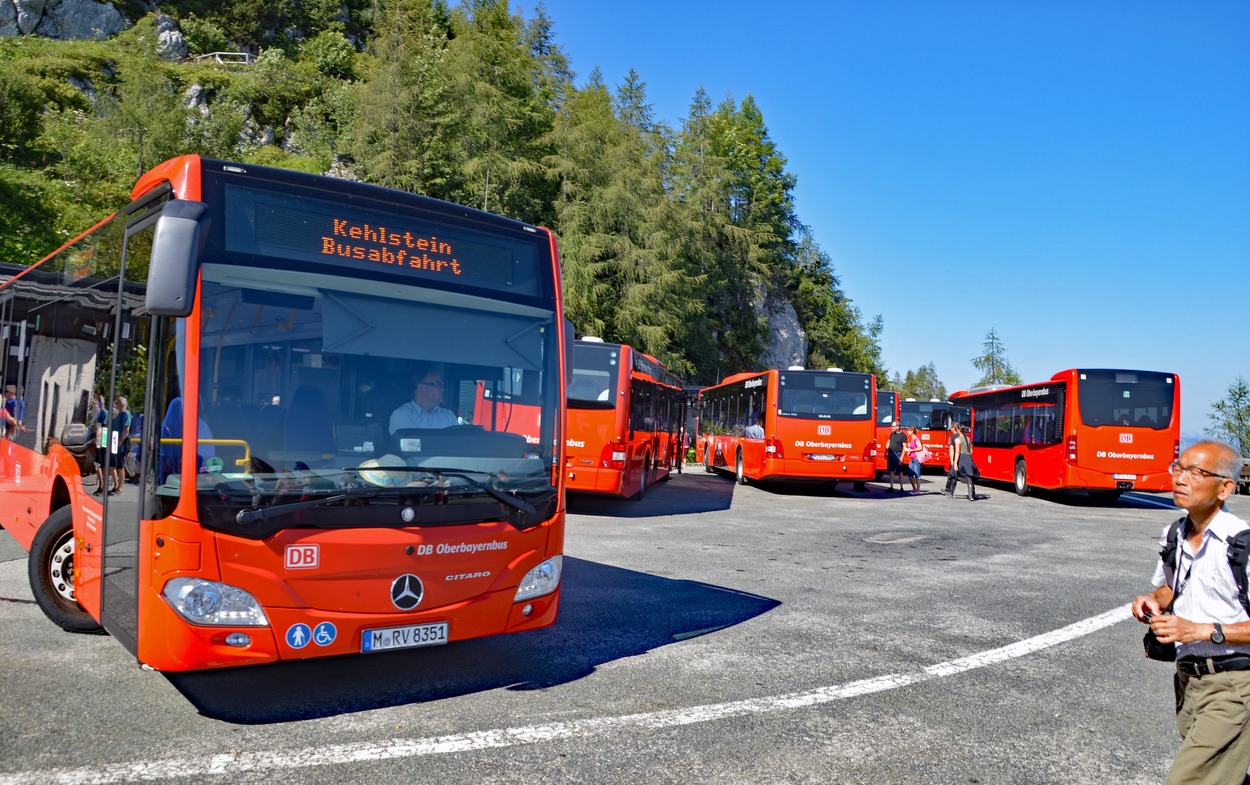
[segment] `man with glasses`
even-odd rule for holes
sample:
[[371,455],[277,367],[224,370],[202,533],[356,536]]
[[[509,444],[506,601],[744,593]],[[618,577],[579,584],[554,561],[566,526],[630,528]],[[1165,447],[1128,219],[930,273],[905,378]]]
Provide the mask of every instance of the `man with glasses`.
[[389,433],[393,435],[399,429],[427,429],[451,427],[458,424],[457,416],[451,411],[439,405],[443,398],[445,387],[443,375],[439,369],[431,367],[415,375],[412,399],[394,410],[389,420]]
[[[1223,508],[1242,464],[1236,451],[1221,442],[1205,441],[1191,446],[1170,466],[1175,504],[1188,513],[1181,521],[1174,555],[1165,563],[1162,555],[1154,570],[1154,590],[1133,599],[1131,612],[1138,620],[1149,624],[1161,643],[1175,643],[1177,659],[1174,680],[1178,728],[1184,740],[1168,777],[1168,783],[1243,783],[1250,762],[1250,654],[1250,618],[1242,604],[1228,558],[1229,539],[1250,526]],[[1160,546],[1166,548],[1170,525],[1164,528]]]

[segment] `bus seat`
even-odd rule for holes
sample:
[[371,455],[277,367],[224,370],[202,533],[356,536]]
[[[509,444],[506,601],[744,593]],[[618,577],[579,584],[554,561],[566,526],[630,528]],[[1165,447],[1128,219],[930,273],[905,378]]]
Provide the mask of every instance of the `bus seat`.
[[333,423],[327,406],[320,390],[310,385],[300,385],[292,395],[290,406],[284,416],[282,445],[284,450],[290,452],[305,452],[319,456],[332,455],[336,450]]

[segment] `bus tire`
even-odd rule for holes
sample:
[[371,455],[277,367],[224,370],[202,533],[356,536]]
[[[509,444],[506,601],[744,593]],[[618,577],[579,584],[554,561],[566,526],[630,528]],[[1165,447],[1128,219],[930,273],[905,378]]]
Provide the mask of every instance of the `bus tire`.
[[641,500],[646,492],[651,472],[651,460],[649,455],[644,459],[643,470],[640,477],[640,485],[636,494],[630,498],[633,500]]
[[710,474],[714,473],[713,458],[713,446],[709,443],[706,448],[706,452],[704,464],[705,472]]
[[1026,496],[1028,492],[1026,465],[1024,459],[1018,459],[1015,464],[1013,478],[1014,489],[1018,496]]
[[53,512],[40,527],[33,540],[28,561],[28,577],[36,602],[47,617],[67,632],[101,634],[105,630],[76,602],[73,582],[74,542],[71,507],[65,506]]
[[735,468],[736,480],[740,485],[748,485],[748,479],[745,474],[741,451],[737,451]]

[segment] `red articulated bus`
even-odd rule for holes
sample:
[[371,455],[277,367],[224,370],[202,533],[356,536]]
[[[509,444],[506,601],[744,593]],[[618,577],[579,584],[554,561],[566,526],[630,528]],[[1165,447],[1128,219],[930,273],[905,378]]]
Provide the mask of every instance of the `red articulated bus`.
[[681,439],[686,399],[682,381],[653,357],[626,345],[605,343],[599,339],[585,338],[575,341],[573,373],[567,391],[566,489],[639,499],[650,485],[682,469]]
[[710,472],[719,469],[732,469],[739,483],[775,478],[852,481],[859,485],[876,477],[877,440],[875,376],[834,370],[774,369],[738,374],[700,392],[700,437],[703,441],[705,469]]
[[877,452],[875,458],[877,478],[881,477],[888,469],[888,443],[893,423],[899,419],[899,398],[897,392],[878,390],[876,396],[876,432]]
[[1024,496],[1030,488],[1084,490],[1112,498],[1127,490],[1163,492],[1172,488],[1169,465],[1180,453],[1180,386],[1177,374],[1134,370],[1075,369],[1058,372],[1048,382],[964,391],[953,393],[951,402],[972,408],[975,432],[974,455],[983,478],[1013,483],[1017,493]]
[[900,403],[900,422],[903,428],[915,427],[920,440],[929,449],[933,456],[933,460],[925,464],[926,468],[940,469],[944,473],[949,470],[950,459],[948,444],[950,423],[955,422],[967,427],[971,428],[971,413],[967,407],[958,406],[938,400],[920,401],[909,398]]
[[[565,371],[571,366],[571,326],[564,321],[555,237],[545,229],[415,195],[342,180],[188,155],[161,164],[138,180],[130,204],[38,263],[0,283],[0,294],[26,326],[29,352],[23,359],[28,429],[0,446],[0,515],[7,533],[28,549],[31,587],[43,612],[68,631],[109,632],[143,664],[162,671],[183,671],[424,646],[551,625],[559,606],[565,517],[562,482]],[[102,483],[91,457],[91,430],[101,415],[104,429],[125,419],[99,408],[101,397],[145,412],[134,466],[138,484],[104,487],[125,452],[117,434],[101,438]],[[524,426],[515,429],[514,400],[527,407]]]

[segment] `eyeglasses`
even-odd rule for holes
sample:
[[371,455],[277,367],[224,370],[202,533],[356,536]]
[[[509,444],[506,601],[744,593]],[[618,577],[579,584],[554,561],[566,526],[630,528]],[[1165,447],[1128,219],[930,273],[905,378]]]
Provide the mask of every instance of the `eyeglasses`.
[[420,386],[427,386],[436,388],[441,389],[445,389],[445,383],[442,381],[422,381],[417,384]]
[[1173,461],[1168,468],[1173,477],[1178,479],[1182,474],[1186,474],[1189,480],[1195,482],[1205,478],[1214,478],[1231,479],[1228,475],[1220,474],[1206,470],[1197,466],[1184,466],[1177,461]]

